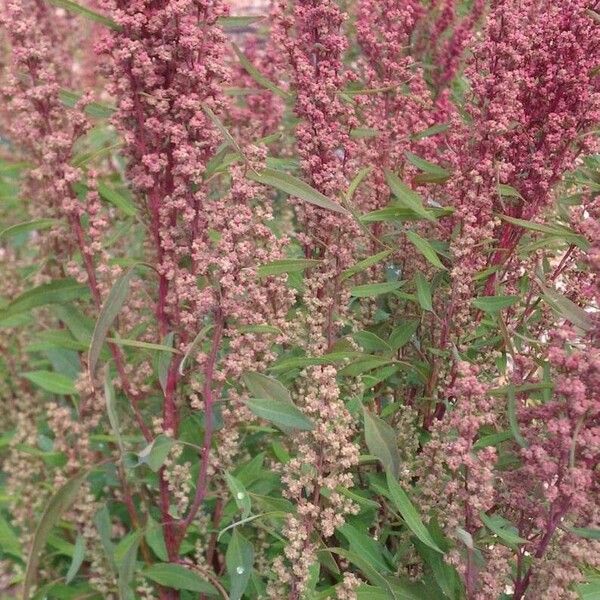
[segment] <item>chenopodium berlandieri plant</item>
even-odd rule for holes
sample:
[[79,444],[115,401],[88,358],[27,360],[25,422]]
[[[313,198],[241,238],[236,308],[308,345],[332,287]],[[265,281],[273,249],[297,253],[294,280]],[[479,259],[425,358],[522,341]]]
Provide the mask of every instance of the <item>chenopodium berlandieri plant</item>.
[[1,11],[0,191],[2,198],[0,329],[0,396],[5,416],[1,441],[0,586],[5,598],[252,599],[563,600],[594,597],[600,584],[599,440],[600,436],[600,159],[598,152],[600,5],[590,0],[394,1],[272,0],[246,15],[224,0],[109,0],[87,1],[3,0]]

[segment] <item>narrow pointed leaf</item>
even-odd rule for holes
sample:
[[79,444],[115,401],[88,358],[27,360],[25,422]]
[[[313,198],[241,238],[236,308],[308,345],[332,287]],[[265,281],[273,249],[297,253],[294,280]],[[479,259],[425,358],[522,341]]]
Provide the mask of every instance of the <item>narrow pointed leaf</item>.
[[394,250],[390,249],[376,254],[356,263],[341,273],[341,279],[344,280],[356,274],[364,271],[380,262],[392,254]]
[[393,281],[391,282],[385,282],[361,285],[351,288],[350,293],[353,297],[357,297],[361,298],[368,297],[373,297],[396,291],[404,284],[400,281]]
[[259,266],[257,270],[258,277],[273,276],[288,273],[294,273],[301,272],[317,265],[322,261],[310,259],[281,259]]
[[420,196],[406,185],[393,173],[389,171],[386,171],[386,180],[392,192],[396,198],[398,203],[404,207],[409,209],[421,217],[431,221],[435,221],[434,217],[424,206]]
[[184,590],[214,596],[219,595],[215,587],[211,584],[203,579],[198,573],[187,568],[182,565],[170,563],[155,563],[142,571],[143,576],[165,587],[180,590]]
[[0,310],[0,318],[5,318],[17,314],[29,311],[34,308],[51,304],[61,304],[86,297],[90,294],[88,287],[77,282],[73,279],[67,278],[53,281],[36,287],[25,292],[13,300],[2,310]]
[[277,380],[271,377],[255,372],[249,372],[244,374],[242,378],[246,386],[252,395],[258,398],[262,398],[279,402],[283,402],[292,403],[291,395],[285,386]]
[[236,528],[233,532],[226,553],[226,565],[230,581],[229,600],[241,600],[251,577],[254,558],[254,549],[252,545]]
[[400,462],[400,456],[397,444],[395,432],[390,425],[377,416],[364,409],[365,438],[366,443],[370,453],[378,458],[386,470],[388,470],[397,476],[399,472]]
[[70,0],[47,0],[50,4],[64,9],[74,14],[82,16],[87,19],[105,26],[114,30],[118,31],[122,28],[108,17]]
[[387,474],[387,480],[390,496],[394,505],[404,520],[407,526],[421,542],[434,550],[443,554],[443,552],[435,542],[429,531],[423,523],[420,516],[406,493],[400,485],[394,475],[388,471]]
[[285,100],[289,100],[292,96],[288,93],[276,85],[260,72],[244,54],[236,44],[232,44],[235,53],[240,63],[244,69],[254,80],[260,86],[272,92]]
[[38,219],[16,224],[6,228],[0,232],[0,240],[6,238],[7,238],[31,231],[36,231],[50,228],[60,224],[60,221],[50,218]]
[[305,182],[293,176],[283,172],[268,168],[258,172],[249,171],[247,177],[259,183],[272,187],[304,201],[324,209],[343,214],[349,215],[347,210],[318,191]]
[[313,422],[300,411],[296,406],[291,403],[280,401],[275,401],[271,399],[255,398],[246,400],[246,404],[252,413],[261,418],[273,423],[279,427],[308,431],[314,428]]
[[409,229],[406,233],[408,239],[425,258],[434,266],[441,269],[447,269],[440,260],[436,251],[430,243],[413,231]]
[[88,368],[93,377],[105,339],[108,333],[119,313],[128,295],[131,279],[134,273],[133,269],[131,269],[116,281],[102,307],[93,333],[88,356]]
[[75,578],[82,564],[85,557],[85,549],[86,551],[85,539],[82,535],[78,535],[76,539],[71,565],[70,566],[65,577],[65,583],[68,584]]
[[75,395],[78,393],[75,387],[73,380],[62,374],[50,371],[40,370],[23,373],[22,376],[30,381],[37,386],[53,394],[66,395]]
[[29,600],[30,595],[30,591],[35,581],[41,553],[45,546],[50,532],[54,526],[59,520],[64,512],[69,508],[77,496],[78,492],[88,473],[87,469],[85,472],[76,475],[70,479],[51,497],[46,506],[36,529],[31,546],[26,568],[21,595],[22,600]]

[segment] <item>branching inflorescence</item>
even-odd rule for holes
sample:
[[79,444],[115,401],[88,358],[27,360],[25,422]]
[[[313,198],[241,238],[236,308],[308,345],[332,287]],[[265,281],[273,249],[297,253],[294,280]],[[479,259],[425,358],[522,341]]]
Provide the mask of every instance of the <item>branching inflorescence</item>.
[[225,0],[102,0],[88,3],[4,0],[1,9],[0,191],[7,228],[0,232],[0,265],[8,282],[0,300],[2,394],[8,426],[0,441],[5,503],[0,510],[0,585],[24,597],[155,598],[309,599],[428,598],[455,600],[590,598],[600,579],[598,458],[600,433],[600,223],[597,127],[600,114],[598,51],[600,6],[592,0],[392,1],[274,0],[261,16],[233,15]]

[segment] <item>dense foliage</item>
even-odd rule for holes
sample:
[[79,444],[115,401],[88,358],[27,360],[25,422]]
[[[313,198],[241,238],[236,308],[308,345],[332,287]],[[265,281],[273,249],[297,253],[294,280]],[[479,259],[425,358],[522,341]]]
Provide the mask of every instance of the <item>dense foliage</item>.
[[4,423],[0,443],[0,588],[5,599],[171,599],[556,600],[600,598],[600,157],[596,140],[600,111],[600,5],[597,0],[273,0],[265,17],[231,16],[224,0],[97,0],[84,6],[68,0],[1,0],[0,231],[0,397]]

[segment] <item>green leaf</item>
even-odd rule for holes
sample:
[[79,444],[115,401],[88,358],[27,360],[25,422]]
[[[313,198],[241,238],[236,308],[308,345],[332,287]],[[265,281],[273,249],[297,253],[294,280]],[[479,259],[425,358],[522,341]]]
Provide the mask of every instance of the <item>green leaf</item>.
[[163,465],[171,449],[175,442],[172,438],[164,435],[159,435],[138,454],[138,464],[146,464],[152,471],[157,472]]
[[412,135],[411,138],[417,140],[423,139],[429,137],[437,135],[446,131],[450,128],[448,124],[436,124]]
[[21,313],[30,311],[31,309],[50,304],[61,304],[86,297],[89,293],[88,287],[81,284],[72,279],[68,278],[53,281],[36,287],[25,292],[9,303],[0,313],[2,319]]
[[417,511],[406,493],[397,481],[396,477],[388,469],[386,474],[388,487],[390,492],[390,496],[394,505],[404,520],[407,526],[421,542],[436,551],[443,554],[443,552],[435,542],[429,531],[423,523]]
[[357,600],[390,600],[390,594],[386,590],[379,587],[372,586],[365,584],[361,584],[356,588]]
[[54,525],[58,522],[62,515],[71,505],[75,499],[83,482],[87,478],[88,470],[76,475],[70,479],[51,497],[46,506],[36,529],[30,549],[26,567],[22,590],[22,600],[29,600],[30,596],[30,591],[35,581],[41,553],[45,546],[50,532]]
[[386,171],[386,180],[390,188],[400,205],[409,209],[421,217],[431,221],[435,221],[434,216],[424,206],[420,196],[406,185],[393,173],[389,171]]
[[484,312],[495,313],[510,307],[514,305],[519,300],[519,296],[483,296],[473,299],[472,303],[474,307]]
[[378,542],[348,523],[336,529],[347,539],[350,546],[350,551],[359,555],[380,573],[390,573],[390,568],[384,558],[384,549]]
[[242,518],[247,518],[251,511],[251,502],[250,497],[244,485],[235,477],[229,473],[226,472],[224,475],[226,482],[233,498],[237,506],[242,512]]
[[254,556],[254,550],[252,545],[236,528],[233,531],[226,553],[226,564],[230,581],[229,600],[240,600],[248,584],[252,571]]
[[395,351],[404,346],[412,337],[418,329],[420,322],[419,320],[409,320],[396,327],[392,332],[389,339],[389,343]]
[[378,458],[386,470],[389,470],[397,476],[399,472],[400,462],[400,455],[397,444],[396,437],[396,433],[390,425],[375,415],[364,409],[365,437],[366,443],[370,453]]
[[113,30],[120,31],[121,27],[108,17],[99,13],[95,12],[88,8],[70,0],[46,0],[51,4],[58,7],[63,8],[72,13],[78,15],[80,15],[87,19],[101,24]]
[[345,366],[338,371],[340,375],[355,377],[365,372],[391,364],[393,361],[387,358],[376,356],[367,356],[367,357],[356,360]]
[[371,564],[360,555],[355,552],[341,548],[328,548],[327,550],[332,553],[337,554],[341,556],[356,566],[360,571],[370,582],[383,588],[388,591],[388,597],[393,599],[398,597],[392,592],[390,585],[384,576],[379,573],[377,569],[371,566]]
[[[116,111],[116,107],[102,102],[91,102],[85,104],[84,111],[87,115],[93,118],[104,119],[111,117]],[[66,106],[73,108],[81,98],[82,94],[74,91],[62,88],[59,92],[59,100]]]
[[441,269],[447,269],[440,260],[435,250],[429,241],[421,237],[412,230],[407,230],[406,235],[409,240],[424,257],[434,266]]
[[498,515],[488,516],[485,512],[480,512],[479,515],[482,521],[487,528],[498,536],[502,540],[512,547],[521,544],[527,543],[527,541],[519,536],[517,530],[510,522]]
[[318,265],[322,261],[310,259],[282,259],[280,260],[276,260],[258,267],[257,272],[259,277],[273,276],[288,273],[295,273],[302,272],[307,269]]
[[476,441],[473,446],[473,450],[478,450],[486,447],[499,445],[501,443],[513,438],[512,432],[508,431],[502,431],[500,432],[483,436]]
[[174,341],[174,332],[171,331],[164,336],[163,343],[162,345],[170,349],[166,351],[162,350],[155,356],[155,370],[158,376],[159,382],[164,394],[166,394],[166,389],[169,372],[171,366],[173,345]]
[[98,192],[102,198],[116,207],[123,211],[123,213],[129,216],[135,216],[137,213],[137,208],[128,198],[113,188],[108,186],[105,182],[98,182]]
[[314,426],[313,422],[300,411],[296,406],[289,402],[281,401],[277,401],[270,399],[262,399],[251,398],[246,401],[246,404],[252,413],[261,418],[273,423],[279,427],[308,431],[312,430]]
[[107,504],[103,504],[96,512],[93,518],[93,522],[99,534],[101,544],[106,556],[111,569],[116,572],[116,567],[114,563],[114,545],[111,538],[112,532],[112,527],[110,515],[108,509]]
[[219,17],[217,20],[217,24],[224,29],[227,30],[242,28],[244,28],[252,24],[260,21],[264,19],[264,17],[260,15],[239,16],[237,15],[235,16]]
[[74,579],[82,564],[85,557],[85,552],[86,548],[85,539],[82,535],[78,535],[75,542],[73,555],[71,564],[65,577],[65,583],[68,584]]
[[576,586],[577,591],[581,600],[600,600],[600,581],[595,581],[591,583],[580,584]]
[[498,215],[502,220],[525,229],[547,234],[556,237],[563,239],[568,243],[576,245],[585,251],[591,246],[585,237],[566,227],[555,225],[547,225],[503,215]]
[[514,386],[508,386],[507,391],[508,402],[507,407],[507,414],[510,427],[513,436],[516,442],[522,447],[527,447],[527,442],[520,432],[517,416],[516,403],[516,396]]
[[142,570],[143,576],[163,586],[179,590],[183,590],[215,596],[219,595],[216,589],[213,585],[206,581],[197,573],[187,568],[182,565],[170,563],[156,563]]
[[274,188],[321,208],[346,215],[350,215],[347,210],[337,203],[331,200],[305,182],[295,177],[283,172],[268,168],[258,172],[248,171],[247,177],[257,182]]
[[[402,206],[391,205],[381,209],[376,210],[365,214],[360,217],[360,221],[364,223],[407,221],[413,221],[421,219],[414,211]],[[450,207],[444,207],[440,208],[432,208],[428,210],[434,218],[441,218],[452,214],[455,210]]]
[[420,271],[415,274],[415,282],[417,294],[417,298],[422,309],[426,311],[433,311],[431,286],[429,282],[423,275]]
[[38,219],[16,224],[6,228],[0,232],[0,239],[7,238],[31,231],[36,231],[50,228],[61,223],[60,221],[50,218],[46,218],[44,219]]
[[395,291],[402,287],[403,282],[399,281],[393,281],[391,282],[375,283],[356,286],[350,289],[351,296],[360,298],[373,297]]
[[249,372],[242,375],[242,380],[252,395],[256,397],[279,402],[292,403],[291,395],[285,386],[277,380],[271,377],[255,372]]
[[447,180],[450,176],[450,171],[414,154],[410,151],[405,153],[407,161],[425,173],[438,179],[435,180],[442,182]]
[[568,530],[572,533],[582,538],[596,540],[600,540],[600,529],[596,528],[569,527]]
[[168,554],[163,534],[163,528],[149,516],[146,525],[145,539],[148,545],[159,559],[160,561],[167,562],[168,560]]
[[67,376],[52,371],[39,370],[23,373],[22,376],[37,386],[45,390],[54,394],[65,395],[74,395],[78,394],[73,381]]
[[236,150],[243,158],[243,152],[241,148],[235,139],[229,131],[217,116],[208,105],[202,105],[202,108],[205,113],[220,132],[226,143],[234,150]]
[[282,332],[280,328],[271,325],[263,324],[258,324],[256,325],[243,325],[236,327],[236,330],[241,333],[248,334],[281,334]]
[[[512,197],[516,198],[523,199],[521,195],[518,190],[511,186],[506,184],[497,184],[497,190],[500,195],[504,197]],[[501,218],[505,218],[502,215]]]
[[293,97],[288,93],[276,85],[260,72],[244,54],[236,44],[232,43],[232,46],[237,57],[245,71],[251,76],[258,85],[272,92],[287,101]]
[[145,342],[137,340],[117,337],[110,337],[105,339],[110,342],[120,346],[131,347],[175,354],[179,353],[179,350],[170,346],[160,344]]
[[118,415],[116,408],[116,398],[109,372],[107,371],[104,384],[104,392],[107,410],[107,414],[111,428],[117,440],[117,443],[122,457],[125,452]]
[[583,309],[573,302],[567,297],[552,289],[541,286],[544,298],[549,305],[564,318],[569,321],[575,326],[585,331],[592,330],[593,324],[590,315]]
[[11,527],[1,514],[0,517],[0,548],[2,552],[10,554],[15,557],[21,558],[22,554],[21,544],[18,537]]
[[109,294],[100,311],[92,337],[88,357],[88,367],[91,375],[93,376],[106,337],[108,333],[119,313],[126,299],[129,292],[130,282],[134,272],[133,267],[115,282]]
[[115,549],[115,559],[118,565],[118,588],[120,600],[134,600],[135,597],[130,585],[133,581],[136,568],[136,562],[138,550],[143,535],[143,531],[139,530],[131,533],[120,542]]
[[358,127],[360,128],[355,128],[350,131],[350,137],[354,139],[365,139],[377,137],[381,133],[377,129],[366,127]]
[[393,350],[388,343],[375,334],[369,331],[359,331],[352,335],[353,339],[362,347],[365,352],[390,352]]
[[344,280],[351,277],[356,274],[364,271],[385,259],[393,253],[394,249],[388,249],[369,257],[356,263],[352,266],[342,272],[341,279]]

